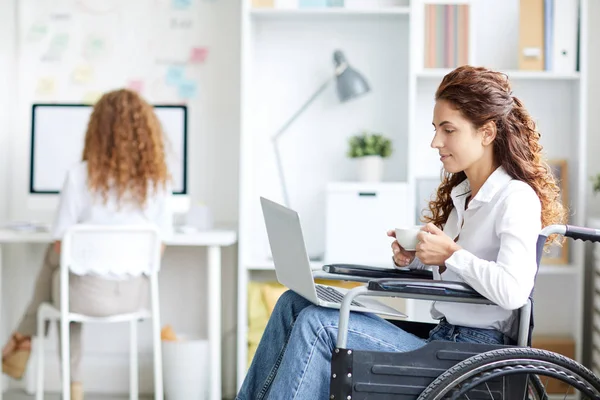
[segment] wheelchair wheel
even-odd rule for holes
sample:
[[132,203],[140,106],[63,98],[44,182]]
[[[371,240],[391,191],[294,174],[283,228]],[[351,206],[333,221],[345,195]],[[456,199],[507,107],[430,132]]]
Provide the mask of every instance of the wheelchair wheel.
[[547,399],[545,388],[543,381],[551,377],[571,387],[564,392],[565,399],[578,392],[582,399],[600,399],[600,380],[588,369],[573,360],[558,354],[538,349],[516,347],[489,351],[469,358],[457,364],[442,374],[429,385],[419,396],[417,400],[465,399],[505,399],[512,400],[517,398],[514,391],[508,394],[504,391],[507,385],[503,383],[491,389],[492,381],[497,381],[506,378],[513,379],[517,376],[521,376],[521,381],[527,383],[519,393],[518,398],[537,400]]

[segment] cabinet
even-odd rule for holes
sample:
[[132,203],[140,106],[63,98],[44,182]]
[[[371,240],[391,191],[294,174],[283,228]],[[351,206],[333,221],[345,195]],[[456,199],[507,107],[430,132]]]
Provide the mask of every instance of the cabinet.
[[327,186],[326,205],[326,229],[324,262],[329,263],[343,262],[388,267],[392,267],[390,248],[391,238],[386,236],[386,231],[398,227],[405,227],[413,224],[413,219],[404,213],[400,213],[396,210],[412,209],[412,202],[408,194],[408,186],[404,183],[332,183]]

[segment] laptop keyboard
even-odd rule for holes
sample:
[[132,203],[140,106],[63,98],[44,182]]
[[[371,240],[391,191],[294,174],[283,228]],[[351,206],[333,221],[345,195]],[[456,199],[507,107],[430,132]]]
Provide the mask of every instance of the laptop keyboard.
[[[314,285],[316,286],[317,297],[322,300],[333,303],[337,303],[341,304],[343,300],[343,294],[331,287],[318,285]],[[352,301],[351,305],[354,306],[366,308],[362,303],[356,301]]]

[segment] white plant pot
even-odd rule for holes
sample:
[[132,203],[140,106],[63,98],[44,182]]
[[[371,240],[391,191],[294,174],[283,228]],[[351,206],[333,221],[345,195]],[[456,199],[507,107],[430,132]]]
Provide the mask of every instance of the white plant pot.
[[358,180],[362,182],[378,182],[382,180],[383,170],[383,158],[379,156],[365,156],[357,159],[358,176]]

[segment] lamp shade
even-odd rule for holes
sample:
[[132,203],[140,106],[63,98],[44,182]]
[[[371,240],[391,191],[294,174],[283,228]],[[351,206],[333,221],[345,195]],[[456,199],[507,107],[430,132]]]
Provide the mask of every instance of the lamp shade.
[[336,73],[336,82],[338,98],[342,102],[346,102],[370,91],[370,87],[364,76],[349,65],[342,51],[336,50],[333,56]]

